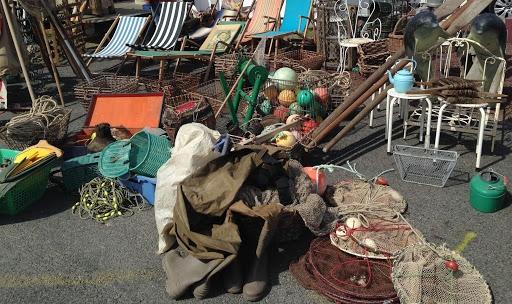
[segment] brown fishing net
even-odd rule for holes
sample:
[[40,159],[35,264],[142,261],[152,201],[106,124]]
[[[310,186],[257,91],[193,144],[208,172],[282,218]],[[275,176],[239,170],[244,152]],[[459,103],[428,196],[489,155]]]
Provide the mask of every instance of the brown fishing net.
[[338,208],[340,213],[346,215],[352,213],[359,213],[360,211],[377,210],[388,211],[391,216],[394,216],[397,212],[402,213],[406,210],[407,204],[402,195],[390,187],[376,184],[357,179],[353,180],[343,180],[327,188],[325,195],[327,203]]
[[[491,303],[492,299],[489,288],[485,281],[480,274],[468,261],[458,254],[442,247],[437,247],[427,244],[409,246],[401,252],[394,262],[392,279],[399,296],[402,303],[437,303],[480,304]],[[446,265],[447,261],[452,261],[452,266]],[[456,266],[454,271],[453,260]]]
[[[367,217],[361,214],[357,217],[350,217],[344,222],[340,222],[335,230],[330,233],[330,239],[332,244],[341,250],[350,254],[358,256],[379,259],[387,259],[392,258],[401,250],[410,245],[417,244],[423,242],[423,238],[401,215],[393,219],[375,218]],[[350,224],[351,220],[360,223],[360,228]]]
[[329,238],[324,237],[313,240],[307,253],[296,262],[290,265],[290,270],[295,278],[306,288],[316,291],[337,303],[357,304],[358,303],[399,303],[398,299],[391,280],[391,261],[380,261],[358,258],[343,252],[330,244]]
[[304,221],[306,226],[317,236],[328,234],[335,229],[339,219],[352,215],[364,214],[366,216],[384,218],[393,218],[397,217],[397,213],[401,213],[406,210],[407,204],[402,195],[390,187],[375,184],[371,182],[367,182],[358,180],[347,180],[339,182],[332,186],[328,186],[324,195],[325,199],[317,195],[308,194],[305,200],[301,199],[298,203],[293,205],[293,209],[297,211]]

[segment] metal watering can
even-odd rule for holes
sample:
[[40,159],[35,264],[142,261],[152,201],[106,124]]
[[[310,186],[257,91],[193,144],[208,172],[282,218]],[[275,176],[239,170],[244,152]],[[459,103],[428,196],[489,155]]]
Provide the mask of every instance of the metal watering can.
[[505,199],[507,191],[506,184],[506,178],[492,171],[486,171],[473,177],[470,182],[470,202],[473,208],[481,212],[488,213],[495,212],[505,207]]
[[394,85],[396,92],[401,93],[406,93],[412,89],[414,85],[414,81],[415,81],[413,72],[416,68],[417,62],[411,59],[410,61],[413,63],[413,67],[412,71],[406,70],[408,69],[403,69],[399,71],[393,76],[390,70],[387,71],[388,77],[391,84]]

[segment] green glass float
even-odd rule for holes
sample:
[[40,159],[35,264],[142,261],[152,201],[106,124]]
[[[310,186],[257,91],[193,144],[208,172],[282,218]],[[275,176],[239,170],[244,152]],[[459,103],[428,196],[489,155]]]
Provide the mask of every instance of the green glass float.
[[260,108],[261,112],[265,115],[268,115],[272,113],[272,104],[270,100],[266,99],[260,104]]
[[308,108],[312,106],[313,102],[315,101],[315,97],[313,93],[309,90],[300,90],[297,95],[297,101],[298,105],[304,108]]
[[312,104],[312,105],[309,110],[309,114],[310,114],[312,118],[320,117],[324,118],[326,116],[326,112],[323,106],[319,103],[315,101]]
[[296,102],[294,103],[292,103],[289,107],[289,114],[291,115],[296,114],[300,115],[304,114],[304,109]]

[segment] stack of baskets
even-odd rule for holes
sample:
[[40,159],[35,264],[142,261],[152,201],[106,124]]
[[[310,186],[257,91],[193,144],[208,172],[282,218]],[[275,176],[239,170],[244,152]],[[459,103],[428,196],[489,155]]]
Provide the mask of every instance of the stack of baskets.
[[383,65],[391,54],[388,50],[387,39],[382,39],[358,45],[358,64],[361,75],[367,77],[372,74],[382,65]]
[[90,82],[82,82],[74,87],[74,93],[76,98],[80,100],[83,107],[88,110],[91,102],[94,95],[101,94],[126,93],[133,93],[137,91],[139,86],[138,78],[131,76],[119,76],[111,74],[104,74],[96,77]]

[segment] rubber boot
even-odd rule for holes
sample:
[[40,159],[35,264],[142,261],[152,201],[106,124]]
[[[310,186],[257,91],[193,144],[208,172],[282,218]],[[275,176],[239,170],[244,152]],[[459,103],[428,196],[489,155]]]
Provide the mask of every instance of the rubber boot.
[[237,294],[242,292],[243,279],[241,266],[237,257],[230,265],[228,265],[224,272],[223,277],[223,281],[224,287],[226,292],[233,294]]
[[193,290],[193,296],[197,299],[205,299],[208,295],[210,291],[210,284],[209,280],[204,280],[198,284]]
[[256,257],[254,262],[249,271],[246,281],[245,285],[243,287],[243,296],[245,300],[250,301],[258,301],[262,299],[265,294],[268,282],[268,254],[266,250],[260,257]]

